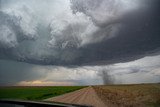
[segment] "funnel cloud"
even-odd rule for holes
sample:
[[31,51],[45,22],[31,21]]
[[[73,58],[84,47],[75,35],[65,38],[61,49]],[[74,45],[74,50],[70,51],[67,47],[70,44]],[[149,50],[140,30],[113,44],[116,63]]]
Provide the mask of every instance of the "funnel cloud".
[[103,69],[99,71],[99,75],[102,77],[103,83],[104,85],[113,84],[114,84],[114,80],[112,75],[108,73],[112,72],[108,69],[104,68]]

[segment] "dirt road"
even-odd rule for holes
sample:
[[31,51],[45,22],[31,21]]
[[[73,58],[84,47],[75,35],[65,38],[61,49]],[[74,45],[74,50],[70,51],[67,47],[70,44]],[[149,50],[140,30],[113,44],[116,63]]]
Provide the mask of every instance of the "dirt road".
[[95,91],[92,87],[89,87],[85,88],[72,92],[66,94],[51,98],[44,100],[47,101],[52,101],[57,102],[68,103],[75,104],[90,105],[96,107],[107,107],[100,99],[97,95]]

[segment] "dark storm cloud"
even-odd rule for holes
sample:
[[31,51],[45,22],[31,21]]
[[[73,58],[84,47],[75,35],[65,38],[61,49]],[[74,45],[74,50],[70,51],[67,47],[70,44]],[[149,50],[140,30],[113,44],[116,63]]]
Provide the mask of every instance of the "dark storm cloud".
[[[93,62],[93,64],[102,64],[122,62],[129,61],[141,58],[147,55],[147,54],[151,54],[155,50],[160,47],[160,24],[159,26],[160,20],[159,7],[155,5],[154,6],[156,7],[152,7],[153,5],[152,6],[147,8],[147,9],[135,11],[126,14],[122,17],[121,22],[124,26],[120,28],[119,32],[115,37],[105,41],[103,41],[100,43],[89,45],[82,49],[85,49],[85,57],[82,57],[81,60],[88,62],[88,63]],[[159,2],[155,2],[159,4],[160,4]]]
[[47,72],[40,72],[36,70],[32,69],[37,66],[29,64],[18,62],[10,61],[0,60],[0,85],[14,85],[19,82],[24,81],[30,81],[43,78],[46,76]]
[[[81,3],[76,4],[77,2],[73,3],[74,0],[72,1],[72,11],[82,13],[92,20],[88,20],[92,22],[94,27],[99,28],[94,32],[92,32],[88,39],[88,38],[83,37],[79,39],[81,32],[85,32],[86,27],[90,22],[79,23],[75,21],[74,23],[65,21],[62,23],[55,20],[55,23],[51,22],[49,24],[56,25],[57,22],[57,28],[51,26],[47,27],[42,24],[37,25],[31,25],[33,26],[26,31],[30,31],[33,35],[37,33],[39,37],[34,41],[22,41],[17,38],[23,35],[24,30],[22,25],[27,24],[27,25],[30,23],[24,23],[24,24],[13,27],[14,23],[19,21],[10,20],[10,18],[6,22],[6,18],[2,17],[13,17],[2,12],[0,14],[1,23],[0,28],[0,34],[3,35],[3,41],[0,40],[0,47],[8,46],[12,46],[15,41],[14,48],[0,48],[0,58],[25,62],[45,65],[49,64],[56,65],[93,65],[110,64],[129,61],[135,60],[154,53],[157,48],[160,48],[160,18],[159,7],[160,3],[156,0],[151,1],[153,2],[146,1],[142,1],[142,5],[144,2],[144,7],[127,12],[125,10],[122,10],[123,14],[115,13],[121,6],[114,5],[114,0],[111,4],[111,7],[106,7],[112,10],[113,8],[115,16],[110,18],[110,20],[106,20],[106,18],[100,20],[92,14],[88,13],[85,9],[89,7],[83,7]],[[98,14],[103,8],[98,7],[102,5],[98,0],[94,0],[92,5],[88,5],[94,7],[88,8],[93,10],[98,8]],[[82,41],[86,39],[90,42],[84,45],[83,46]],[[26,37],[31,37],[29,33],[25,33]],[[6,35],[10,35],[10,38],[5,39]],[[22,17],[22,24],[26,17]],[[5,30],[8,34],[2,34],[5,33],[1,30]],[[35,26],[36,26],[37,30],[34,30]],[[22,11],[27,10],[27,7]],[[119,7],[118,8],[114,10],[115,7]],[[91,42],[95,40],[97,42]],[[62,28],[58,28],[62,26],[63,24]],[[75,6],[77,8],[73,8]]]

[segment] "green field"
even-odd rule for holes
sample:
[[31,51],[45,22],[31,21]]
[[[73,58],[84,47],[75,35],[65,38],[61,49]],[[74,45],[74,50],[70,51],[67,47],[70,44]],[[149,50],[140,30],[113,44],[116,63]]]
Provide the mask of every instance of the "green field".
[[12,86],[14,87],[0,87],[0,99],[15,99],[30,100],[42,100],[47,98],[52,97],[66,93],[74,91],[85,87],[83,86],[53,86],[37,87],[16,87]]

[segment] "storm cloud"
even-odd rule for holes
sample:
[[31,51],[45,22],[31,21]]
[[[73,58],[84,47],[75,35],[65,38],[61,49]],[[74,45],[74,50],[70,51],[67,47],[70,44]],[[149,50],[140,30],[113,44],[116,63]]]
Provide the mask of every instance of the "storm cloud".
[[[160,19],[159,9],[157,0],[153,0],[153,2],[133,0],[127,0],[129,1],[121,0],[93,0],[95,1],[89,0],[85,1],[74,0],[62,2],[60,1],[53,1],[49,4],[49,3],[44,1],[42,3],[33,0],[32,2],[25,2],[20,0],[15,2],[1,0],[0,23],[0,58],[5,59],[25,62],[29,63],[49,65],[95,65],[110,64],[129,61],[135,60],[154,53],[155,52],[159,51],[160,43],[160,27],[159,23]],[[46,15],[46,9],[53,9],[53,12],[48,12],[48,16],[41,17],[41,15]],[[41,8],[46,5],[50,5],[47,7],[49,8],[45,7],[43,11],[39,12],[37,8]],[[60,4],[64,6],[64,8],[59,8]],[[37,4],[35,3],[39,4],[34,7],[32,4]],[[54,5],[56,8],[50,8]],[[58,13],[55,9],[58,8]],[[63,17],[61,17],[63,13]]]
[[40,65],[30,64],[22,62],[11,61],[7,60],[0,60],[0,85],[52,85],[94,85],[111,84],[130,83],[134,83],[159,82],[160,80],[160,55],[156,56],[152,56],[129,62],[123,63],[119,63],[110,65],[106,65],[100,66],[101,65],[95,66],[87,66],[67,67],[62,66],[44,65]]
[[0,60],[0,85],[14,85],[19,82],[24,80],[27,81],[32,81],[38,79],[44,78],[47,74],[47,71],[38,71],[32,68],[36,66],[25,63],[17,62],[12,61]]
[[28,1],[20,0],[0,0],[0,85],[12,85],[19,84],[17,85],[39,84],[39,83],[51,85],[59,84],[60,85],[66,84],[71,85],[107,84],[120,83],[131,83],[154,82],[158,82],[160,76],[159,72],[160,50],[160,0],[82,0],[26,0]]

